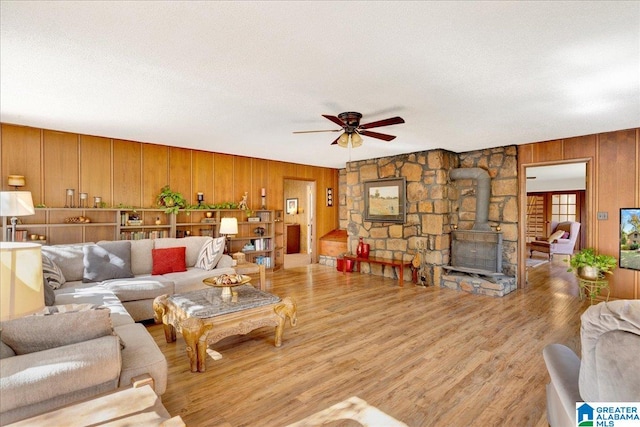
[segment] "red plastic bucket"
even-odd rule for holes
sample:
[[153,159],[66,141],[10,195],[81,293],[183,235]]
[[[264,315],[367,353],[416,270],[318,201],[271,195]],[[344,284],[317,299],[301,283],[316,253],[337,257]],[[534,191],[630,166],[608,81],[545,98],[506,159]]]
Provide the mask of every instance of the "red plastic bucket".
[[[346,272],[352,272],[353,270],[354,265],[354,261],[352,260],[346,260]],[[337,261],[337,266],[336,264],[337,271],[342,272],[345,261],[344,259],[338,258]]]

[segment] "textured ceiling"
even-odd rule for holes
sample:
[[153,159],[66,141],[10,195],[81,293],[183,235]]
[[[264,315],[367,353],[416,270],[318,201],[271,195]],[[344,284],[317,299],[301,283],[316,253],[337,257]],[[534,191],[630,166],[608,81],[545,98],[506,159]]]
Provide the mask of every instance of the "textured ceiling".
[[[458,152],[603,132],[640,126],[640,2],[327,2],[93,2],[0,2],[1,122],[300,163],[341,168],[349,161],[441,148]],[[407,123],[373,130],[398,136],[392,143],[365,137],[363,146],[352,150],[329,145],[339,133],[292,134],[298,130],[337,129],[322,114],[336,115],[344,111],[361,111],[364,123],[400,115]]]

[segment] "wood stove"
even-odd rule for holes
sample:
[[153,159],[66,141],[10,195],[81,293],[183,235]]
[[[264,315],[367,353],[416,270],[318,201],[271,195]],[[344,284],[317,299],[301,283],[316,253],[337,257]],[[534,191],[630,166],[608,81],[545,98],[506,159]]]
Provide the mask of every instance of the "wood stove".
[[452,232],[452,243],[451,266],[449,269],[463,272],[488,275],[502,274],[502,233],[490,231],[464,230],[457,230]]

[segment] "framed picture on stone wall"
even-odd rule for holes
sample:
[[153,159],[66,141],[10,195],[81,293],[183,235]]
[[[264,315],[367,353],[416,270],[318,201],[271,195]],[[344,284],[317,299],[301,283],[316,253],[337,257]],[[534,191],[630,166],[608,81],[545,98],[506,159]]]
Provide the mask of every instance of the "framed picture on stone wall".
[[406,223],[406,177],[364,181],[364,198],[365,204],[364,221],[381,222]]

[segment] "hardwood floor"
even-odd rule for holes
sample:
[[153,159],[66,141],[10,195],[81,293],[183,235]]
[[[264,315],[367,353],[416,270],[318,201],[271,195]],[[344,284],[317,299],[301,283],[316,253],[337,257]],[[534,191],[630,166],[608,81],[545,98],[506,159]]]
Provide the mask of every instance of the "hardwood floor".
[[559,342],[579,352],[579,317],[588,306],[588,301],[579,301],[575,281],[560,260],[530,270],[528,287],[498,299],[433,287],[420,287],[407,283],[401,289],[394,279],[352,273],[344,275],[329,267],[316,265],[280,270],[267,276],[267,289],[274,294],[296,298],[298,306],[298,326],[293,328],[286,324],[282,348],[273,347],[274,328],[261,328],[246,335],[227,338],[211,347],[223,356],[221,360],[208,360],[206,373],[191,373],[181,337],[174,343],[166,344],[161,324],[147,326],[165,355],[169,365],[168,389],[161,399],[171,415],[181,415],[188,426],[286,426],[355,395],[410,426],[546,426],[545,385],[549,379],[541,354],[546,344]]

